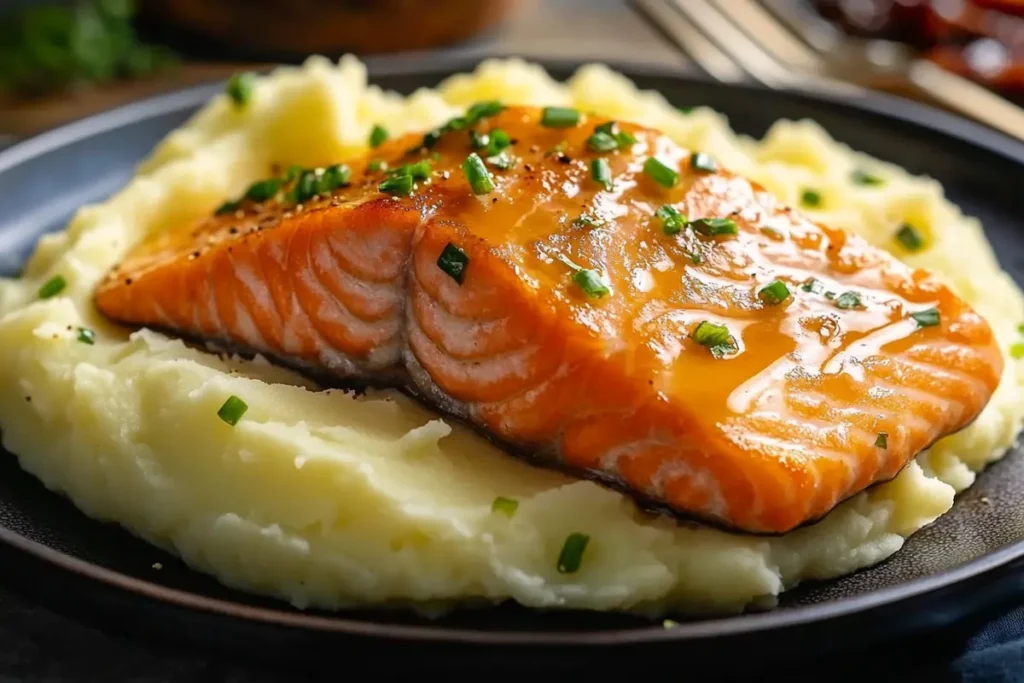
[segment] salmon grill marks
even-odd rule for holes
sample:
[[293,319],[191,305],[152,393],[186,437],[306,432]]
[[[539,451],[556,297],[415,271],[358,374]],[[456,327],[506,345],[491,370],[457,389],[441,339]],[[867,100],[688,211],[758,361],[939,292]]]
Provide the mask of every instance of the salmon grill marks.
[[975,420],[998,384],[1003,362],[988,323],[930,274],[910,268],[856,237],[815,224],[774,200],[767,191],[649,129],[626,122],[531,108],[483,105],[436,131],[390,139],[359,160],[325,174],[295,170],[207,219],[142,243],[99,285],[96,300],[102,313],[124,324],[156,327],[262,353],[345,379],[398,385],[543,464],[602,481],[679,513],[750,533],[782,533],[821,517],[844,499],[898,473],[922,448]]

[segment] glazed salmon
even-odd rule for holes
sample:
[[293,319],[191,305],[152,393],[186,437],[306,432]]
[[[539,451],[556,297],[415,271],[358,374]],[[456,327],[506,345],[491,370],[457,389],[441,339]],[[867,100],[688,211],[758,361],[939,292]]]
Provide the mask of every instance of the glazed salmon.
[[997,387],[1004,363],[988,323],[932,274],[913,269],[858,237],[813,222],[699,151],[683,149],[655,130],[567,110],[481,104],[437,130],[393,139],[345,166],[297,170],[260,183],[201,222],[157,235],[134,249],[99,285],[95,300],[101,312],[121,324],[162,329],[220,346],[246,350],[341,380],[402,388],[445,413],[463,419],[518,456],[620,489],[643,505],[742,532],[778,534],[819,519],[846,498],[895,475],[920,451],[975,419]]

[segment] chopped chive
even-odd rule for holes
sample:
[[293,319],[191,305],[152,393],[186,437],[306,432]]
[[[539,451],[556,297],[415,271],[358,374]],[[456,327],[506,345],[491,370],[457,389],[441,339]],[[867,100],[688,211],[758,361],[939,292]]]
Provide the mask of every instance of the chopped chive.
[[787,299],[790,295],[790,291],[787,285],[780,280],[776,280],[763,288],[757,293],[760,300],[769,305],[776,305],[781,303]]
[[940,319],[940,314],[937,308],[932,308],[913,313],[909,316],[917,322],[919,327],[927,327],[939,325]]
[[834,300],[836,296],[835,292],[830,291],[826,291],[824,297],[829,300]]
[[917,230],[913,226],[908,223],[903,223],[895,234],[896,239],[909,251],[917,251],[924,247],[925,243],[923,238]]
[[495,189],[492,177],[481,158],[475,153],[471,153],[464,161],[462,165],[462,169],[469,183],[474,194],[485,194],[491,192]]
[[249,186],[245,194],[245,198],[255,202],[260,202],[268,200],[272,198],[277,194],[281,187],[281,180],[274,178],[258,181]]
[[877,186],[882,185],[886,182],[883,178],[861,169],[856,169],[851,174],[851,179],[855,184],[867,186]]
[[1019,359],[1024,358],[1024,342],[1016,342],[1010,345],[1010,355],[1015,359]]
[[876,440],[874,445],[879,448],[887,449],[887,436],[888,436],[886,432],[880,432],[877,436]]
[[376,148],[385,142],[389,137],[388,131],[380,125],[374,125],[369,137],[369,143],[371,147]]
[[595,127],[595,135],[602,134],[610,137],[614,140],[616,148],[620,148],[627,147],[636,143],[636,138],[630,133],[618,129],[617,122],[613,121],[609,121]]
[[712,323],[708,321],[702,321],[694,330],[691,336],[695,342],[708,348],[715,358],[720,358],[725,355],[737,351],[737,347],[734,339],[726,326]]
[[512,518],[517,510],[519,504],[517,500],[499,496],[494,499],[491,506],[492,512],[498,512]]
[[603,158],[596,158],[591,161],[591,176],[594,181],[602,185],[604,189],[610,191],[613,187],[610,166],[607,160]]
[[79,327],[77,338],[78,342],[89,345],[95,345],[95,333],[90,329]]
[[443,131],[440,129],[436,129],[425,134],[423,138],[421,146],[428,149],[434,147],[443,135]]
[[667,188],[672,188],[678,183],[680,174],[654,157],[649,157],[645,162],[643,168],[644,173],[660,185]]
[[690,225],[696,230],[702,234],[710,236],[723,235],[733,235],[738,234],[738,229],[735,221],[729,218],[702,218],[690,222]]
[[246,403],[236,396],[232,395],[224,403],[217,413],[221,420],[232,426],[236,425],[248,408]]
[[241,205],[239,201],[226,201],[218,207],[215,212],[216,215],[222,215],[232,213],[239,209]]
[[601,153],[613,151],[618,148],[618,141],[610,134],[602,132],[596,132],[587,139],[587,146],[594,151]]
[[237,108],[243,106],[250,101],[255,85],[255,74],[246,72],[233,75],[229,80],[226,87],[226,93]]
[[550,106],[544,108],[542,113],[541,124],[546,127],[572,127],[577,125],[580,119],[580,113],[576,109],[563,107]]
[[378,159],[374,159],[369,162],[368,166],[368,170],[372,172],[376,172],[387,169],[387,164],[384,160]]
[[436,263],[439,268],[453,279],[460,285],[463,283],[465,271],[468,264],[469,260],[465,253],[459,248],[451,243],[447,243],[442,251]]
[[415,184],[415,180],[411,175],[405,174],[392,176],[387,178],[378,185],[378,190],[389,194],[401,196],[408,196],[412,193]]
[[588,215],[585,214],[573,220],[571,224],[575,227],[584,227],[592,229],[599,227],[599,223]]
[[469,133],[471,147],[478,150],[483,148],[489,143],[489,136],[486,134],[482,134],[475,130],[470,130]]
[[800,287],[804,292],[814,293],[816,294],[821,292],[822,288],[822,284],[817,280],[812,277],[801,284]]
[[690,165],[692,169],[708,172],[716,172],[718,169],[718,165],[712,157],[704,153],[693,153],[690,158]]
[[557,569],[559,573],[575,573],[581,565],[584,552],[588,544],[590,539],[589,535],[575,532],[568,535],[565,540],[557,562]]
[[503,170],[507,170],[511,168],[515,165],[515,158],[506,151],[504,151],[496,155],[487,157],[486,161],[494,167]]
[[64,290],[67,284],[66,279],[61,275],[56,275],[43,284],[38,291],[38,296],[43,299],[47,299],[57,295]]
[[468,108],[465,119],[470,123],[475,123],[484,118],[496,115],[506,108],[500,101],[485,101],[474,104]]
[[681,232],[687,223],[687,218],[676,209],[670,205],[664,205],[655,212],[655,217],[661,220],[664,234],[669,235],[674,235]]
[[432,167],[430,161],[426,160],[401,166],[388,172],[389,176],[395,176],[406,175],[410,176],[415,180],[425,180],[429,179],[432,171]]
[[804,206],[813,207],[818,207],[821,203],[821,196],[818,191],[811,189],[805,189],[801,195],[801,202]]
[[284,182],[287,183],[292,181],[298,178],[305,169],[301,165],[293,164],[288,167],[284,176]]
[[601,279],[597,271],[585,269],[579,269],[574,272],[572,276],[573,282],[581,288],[588,296],[598,298],[608,295],[610,291]]
[[302,203],[310,199],[317,194],[319,180],[314,171],[306,170],[301,173],[292,190],[290,198],[297,203]]
[[511,144],[511,140],[508,134],[503,129],[493,129],[487,137],[486,147],[483,153],[485,156],[494,156]]
[[317,189],[317,194],[326,194],[338,188],[349,184],[351,172],[349,167],[344,164],[336,164],[326,168],[318,180]]
[[455,117],[447,122],[442,129],[442,131],[458,131],[469,127],[470,123],[465,117]]
[[854,309],[862,306],[862,302],[859,294],[852,291],[848,291],[842,293],[835,298],[835,303],[838,308],[843,309]]

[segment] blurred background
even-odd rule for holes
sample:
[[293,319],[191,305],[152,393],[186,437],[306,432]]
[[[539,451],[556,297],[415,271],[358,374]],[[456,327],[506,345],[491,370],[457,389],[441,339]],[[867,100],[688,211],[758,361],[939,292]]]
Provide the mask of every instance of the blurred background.
[[[775,86],[795,74],[822,73],[867,87],[927,98],[926,94],[909,87],[909,60],[925,61],[998,97],[1000,102],[1020,104],[1024,98],[1024,0],[605,0],[0,0],[0,134],[13,140],[154,93],[223,78],[240,69],[283,62],[295,64],[314,52],[334,57],[350,52],[365,56],[444,53],[467,55],[517,54],[535,58],[553,57],[653,63],[697,69],[722,80],[752,78]],[[765,63],[778,64],[781,71],[765,69]],[[932,89],[948,90],[947,80]]]

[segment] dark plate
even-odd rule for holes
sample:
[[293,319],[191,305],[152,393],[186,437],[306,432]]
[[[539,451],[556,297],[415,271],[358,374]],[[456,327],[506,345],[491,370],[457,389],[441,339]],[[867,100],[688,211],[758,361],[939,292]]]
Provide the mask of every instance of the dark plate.
[[[504,663],[592,663],[623,656],[664,654],[693,660],[741,650],[751,657],[821,653],[942,625],[980,609],[1017,586],[1011,569],[1024,554],[1024,456],[1016,451],[984,473],[947,516],[912,537],[901,552],[880,565],[832,582],[806,585],[784,596],[772,612],[690,622],[668,631],[659,623],[617,615],[531,612],[512,606],[463,612],[436,622],[398,612],[302,613],[280,603],[230,590],[115,527],[94,522],[18,468],[15,457],[0,458],[0,567],[10,581],[54,607],[129,631],[164,636],[296,662],[337,656],[339,646],[348,646],[347,658],[359,653],[381,657],[380,646],[407,662],[457,654],[460,662],[487,664],[496,650],[511,655]],[[1019,232],[1024,146],[973,124],[906,101],[875,95],[856,101],[747,86],[728,86],[653,67],[614,65],[643,87],[659,90],[676,105],[707,104],[726,114],[735,130],[760,137],[777,118],[814,118],[836,137],[855,148],[941,180],[952,200],[982,221],[1004,267],[1024,282],[1024,245]],[[42,233],[61,229],[80,204],[103,199],[129,178],[135,164],[169,131],[180,124],[220,86],[213,85],[141,102],[45,134],[0,154],[0,272],[12,275]],[[403,92],[434,84],[450,73],[472,69],[474,62],[370,61],[373,82]],[[557,79],[570,76],[575,64],[546,63]]]

